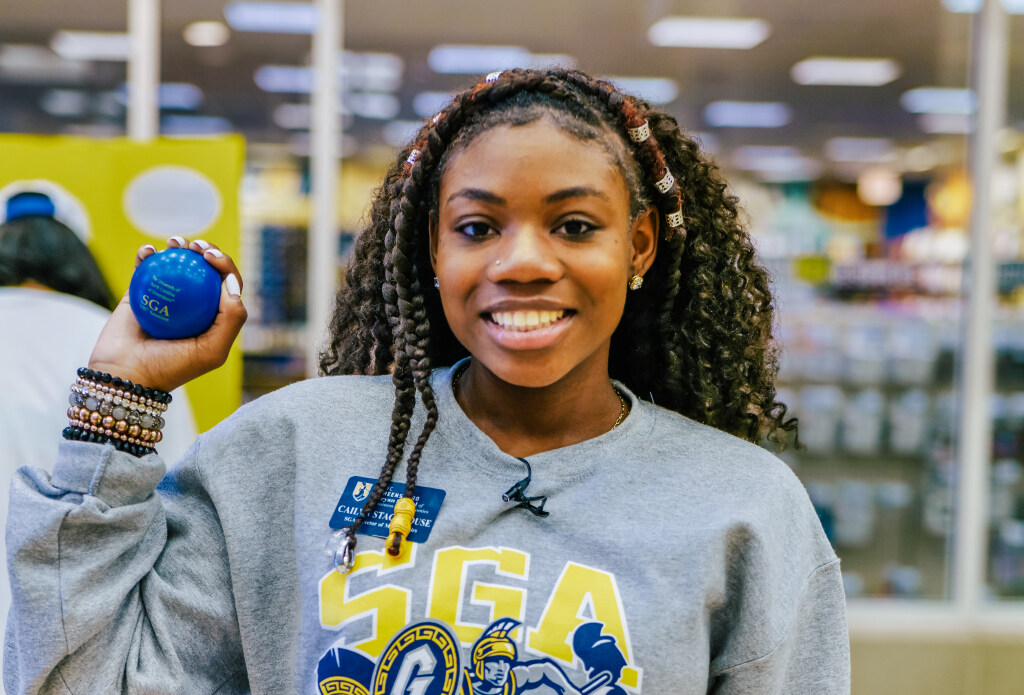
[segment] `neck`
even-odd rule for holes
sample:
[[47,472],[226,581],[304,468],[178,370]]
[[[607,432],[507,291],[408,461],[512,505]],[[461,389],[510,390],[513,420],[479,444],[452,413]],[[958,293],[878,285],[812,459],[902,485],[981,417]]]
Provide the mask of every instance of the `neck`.
[[623,412],[623,404],[609,380],[606,361],[602,370],[576,369],[551,385],[542,387],[526,387],[514,385],[501,379],[476,360],[472,360],[458,380],[455,391],[456,399],[471,421],[494,441],[502,451],[516,457],[527,457],[534,454],[578,443],[610,431]]

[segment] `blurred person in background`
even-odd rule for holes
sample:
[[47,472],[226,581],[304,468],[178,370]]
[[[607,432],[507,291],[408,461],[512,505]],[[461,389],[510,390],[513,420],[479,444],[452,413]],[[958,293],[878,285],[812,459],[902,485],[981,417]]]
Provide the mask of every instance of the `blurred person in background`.
[[[58,454],[59,433],[67,423],[66,414],[59,411],[68,407],[68,393],[65,375],[87,362],[91,351],[116,302],[91,252],[75,231],[54,217],[57,208],[48,194],[26,190],[8,197],[0,227],[0,360],[6,371],[0,402],[0,506],[6,519],[10,479],[19,465],[50,467]],[[165,447],[169,458],[182,456],[197,435],[188,405],[169,415]],[[0,579],[0,614],[6,617],[10,602],[5,551]]]

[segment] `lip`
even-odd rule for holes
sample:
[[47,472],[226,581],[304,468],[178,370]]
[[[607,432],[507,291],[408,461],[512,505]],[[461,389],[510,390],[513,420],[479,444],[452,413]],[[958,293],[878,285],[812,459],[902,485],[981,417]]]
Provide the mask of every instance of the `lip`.
[[507,298],[489,305],[481,312],[481,316],[497,312],[507,312],[535,310],[540,311],[556,311],[563,310],[567,312],[573,311],[572,308],[555,299],[540,297],[527,298]]
[[[512,350],[537,350],[546,348],[559,341],[575,318],[575,313],[568,313],[562,318],[548,326],[528,331],[515,331],[506,329],[485,317],[480,317],[486,330],[493,340],[504,348]],[[495,309],[495,311],[511,311],[514,309]],[[530,308],[536,308],[537,304],[533,303]]]

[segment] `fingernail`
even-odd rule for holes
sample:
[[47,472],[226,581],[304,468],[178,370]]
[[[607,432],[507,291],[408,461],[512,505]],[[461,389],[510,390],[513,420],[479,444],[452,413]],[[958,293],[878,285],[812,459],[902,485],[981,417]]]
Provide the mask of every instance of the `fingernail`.
[[211,245],[207,242],[203,240],[194,240],[193,243],[205,250],[209,249]]
[[212,248],[205,251],[205,253],[213,256],[218,259],[223,257],[225,255],[218,249],[212,249]]
[[142,249],[147,249],[155,252],[156,250],[154,246],[150,244],[142,245]]
[[225,278],[225,282],[227,290],[230,295],[238,297],[241,291],[238,280],[234,274],[230,274]]
[[186,240],[182,237],[178,236],[174,236],[167,240],[169,241],[173,241],[177,243],[181,247],[186,247]]

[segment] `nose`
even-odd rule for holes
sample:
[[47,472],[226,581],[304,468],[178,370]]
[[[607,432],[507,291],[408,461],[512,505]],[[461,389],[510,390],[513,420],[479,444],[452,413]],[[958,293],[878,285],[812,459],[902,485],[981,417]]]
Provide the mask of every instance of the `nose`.
[[512,282],[521,283],[544,282],[555,282],[562,276],[563,266],[548,230],[540,227],[524,225],[516,228],[503,230],[499,243],[495,245],[495,251],[488,269],[488,278],[494,282]]

